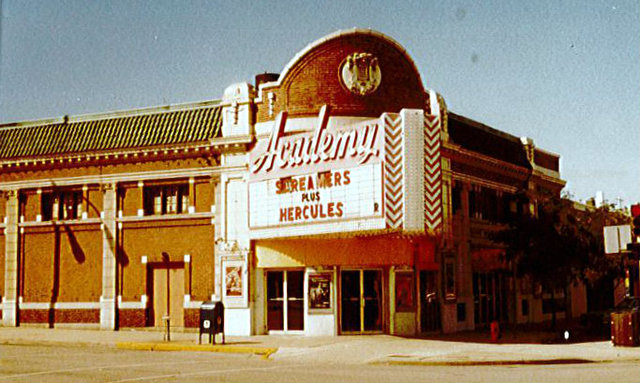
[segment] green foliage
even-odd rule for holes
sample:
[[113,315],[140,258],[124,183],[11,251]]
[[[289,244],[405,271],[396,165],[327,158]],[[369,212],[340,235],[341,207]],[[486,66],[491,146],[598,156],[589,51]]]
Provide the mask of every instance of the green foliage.
[[[494,241],[502,243],[506,246],[506,260],[514,266],[517,276],[522,277],[526,276],[548,289],[562,289],[575,280],[585,280],[594,282],[601,278],[619,273],[619,256],[605,256],[603,242],[603,229],[605,225],[621,224],[628,221],[628,217],[609,206],[598,208],[577,204],[567,196],[537,196],[535,214],[522,214],[514,218],[507,229],[495,233],[492,237]],[[531,199],[525,193],[517,196],[518,202],[524,205],[529,204]]]

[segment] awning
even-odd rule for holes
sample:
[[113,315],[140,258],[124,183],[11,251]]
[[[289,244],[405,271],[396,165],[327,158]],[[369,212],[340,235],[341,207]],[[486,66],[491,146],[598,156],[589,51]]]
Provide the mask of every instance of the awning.
[[255,241],[256,267],[295,267],[321,265],[377,267],[397,265],[412,266],[417,263],[418,268],[425,269],[437,268],[435,261],[433,240],[425,238],[412,241],[406,238],[388,237],[381,236],[368,238],[312,239],[272,239]]

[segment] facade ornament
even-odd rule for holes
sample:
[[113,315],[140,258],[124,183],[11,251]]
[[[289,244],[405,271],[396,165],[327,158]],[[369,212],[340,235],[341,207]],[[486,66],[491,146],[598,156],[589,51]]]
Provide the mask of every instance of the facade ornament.
[[381,82],[381,70],[376,57],[369,53],[356,52],[346,57],[340,68],[340,77],[345,87],[353,93],[363,96],[370,94],[376,91]]
[[112,191],[116,189],[116,183],[104,183],[100,185],[100,190],[104,193],[108,191]]
[[232,253],[247,252],[248,248],[241,246],[240,245],[237,240],[225,240],[221,238],[217,238],[215,242],[217,247],[220,251],[228,253]]
[[533,139],[532,139],[528,137],[521,137],[520,139],[525,151],[528,160],[532,165],[535,164],[535,145]]
[[268,110],[269,116],[273,116],[274,114],[275,105],[276,97],[275,93],[271,92],[269,92],[268,95]]
[[231,107],[232,105],[233,124],[236,125],[237,125],[238,121],[239,108],[239,104],[237,100],[233,100],[232,103]]

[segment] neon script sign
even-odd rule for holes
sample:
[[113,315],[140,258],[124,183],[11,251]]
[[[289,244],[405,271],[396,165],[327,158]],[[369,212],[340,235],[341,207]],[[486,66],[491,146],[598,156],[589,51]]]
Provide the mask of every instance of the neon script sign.
[[320,110],[316,129],[312,135],[297,135],[290,138],[283,136],[287,118],[287,112],[281,112],[275,120],[266,151],[258,155],[251,163],[251,173],[268,172],[276,166],[282,169],[314,164],[336,160],[349,159],[355,159],[358,164],[364,164],[372,157],[379,157],[379,151],[376,147],[379,125],[375,123],[369,123],[340,131],[332,132],[327,129],[329,114],[329,107],[325,104]]

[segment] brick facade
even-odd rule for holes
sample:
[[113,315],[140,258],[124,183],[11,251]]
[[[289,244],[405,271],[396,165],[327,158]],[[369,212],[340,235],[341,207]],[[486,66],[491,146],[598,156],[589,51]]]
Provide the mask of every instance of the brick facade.
[[[200,303],[215,299],[225,302],[228,332],[245,335],[270,332],[269,284],[299,281],[303,306],[290,305],[304,314],[304,334],[338,334],[350,332],[341,298],[343,283],[350,277],[373,278],[380,311],[374,331],[408,335],[431,331],[458,331],[481,327],[489,320],[511,320],[500,305],[510,282],[505,265],[499,262],[500,247],[488,240],[487,233],[500,228],[509,213],[531,208],[513,205],[510,199],[517,192],[544,189],[558,194],[564,185],[558,171],[559,156],[534,147],[532,140],[517,138],[448,111],[442,97],[427,89],[410,56],[397,42],[377,32],[356,29],[334,33],[308,46],[290,62],[276,80],[255,88],[250,84],[234,84],[227,89],[221,101],[33,123],[15,123],[0,127],[0,143],[13,142],[11,150],[0,150],[0,290],[3,325],[72,323],[91,324],[106,329],[154,326],[167,314],[178,327],[197,327]],[[265,237],[249,227],[249,205],[267,201],[249,194],[252,176],[249,158],[281,112],[288,113],[283,135],[312,138],[319,111],[326,105],[335,134],[365,120],[380,125],[380,167],[381,181],[379,203],[361,206],[372,215],[276,227]],[[340,71],[348,56],[370,54],[381,74],[373,91],[359,92],[348,89]],[[311,315],[309,283],[320,272],[331,288],[331,306]],[[540,299],[521,289],[518,298],[540,303]],[[543,321],[543,312],[539,312],[518,321]],[[492,294],[477,292],[490,284]]]

